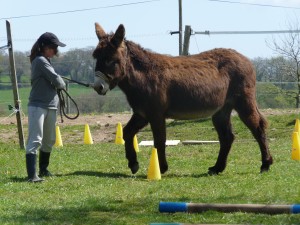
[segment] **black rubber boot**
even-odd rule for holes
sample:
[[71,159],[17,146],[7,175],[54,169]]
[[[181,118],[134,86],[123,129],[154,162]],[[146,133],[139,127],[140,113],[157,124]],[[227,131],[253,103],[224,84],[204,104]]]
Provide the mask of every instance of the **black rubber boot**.
[[43,177],[47,176],[48,176],[48,177],[53,175],[48,171],[47,167],[48,168],[50,156],[51,153],[50,152],[46,152],[40,151],[39,158],[39,167],[40,171],[39,176]]
[[28,182],[40,182],[44,181],[44,180],[38,177],[36,173],[36,158],[37,158],[36,154],[26,154],[26,165],[28,177]]

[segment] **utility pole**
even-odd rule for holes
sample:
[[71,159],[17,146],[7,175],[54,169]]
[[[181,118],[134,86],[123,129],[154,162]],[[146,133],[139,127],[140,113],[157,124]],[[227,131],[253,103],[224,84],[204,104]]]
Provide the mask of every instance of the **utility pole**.
[[179,0],[179,55],[182,55],[182,0]]

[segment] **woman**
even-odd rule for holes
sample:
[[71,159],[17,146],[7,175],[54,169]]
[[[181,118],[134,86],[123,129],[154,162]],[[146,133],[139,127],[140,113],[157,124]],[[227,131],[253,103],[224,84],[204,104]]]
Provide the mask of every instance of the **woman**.
[[[39,177],[47,176],[51,176],[51,174],[48,170],[49,161],[52,148],[55,143],[56,134],[55,133],[56,115],[58,103],[57,89],[65,89],[65,83],[59,74],[57,74],[51,64],[50,59],[58,53],[58,46],[63,47],[67,46],[64,43],[60,42],[56,35],[47,31],[46,33],[42,34],[32,47],[30,56],[31,68],[31,84],[32,88],[30,93],[28,107],[28,139],[26,149],[26,165],[29,182],[40,182],[44,180]],[[40,172],[38,177],[36,170],[37,155],[40,147],[39,160],[39,168]]]

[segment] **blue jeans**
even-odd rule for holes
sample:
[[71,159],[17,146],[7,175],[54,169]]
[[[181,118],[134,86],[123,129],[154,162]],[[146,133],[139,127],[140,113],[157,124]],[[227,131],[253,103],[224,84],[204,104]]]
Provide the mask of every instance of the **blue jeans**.
[[48,109],[32,106],[28,106],[28,137],[26,149],[26,154],[37,154],[39,148],[44,152],[51,152],[56,139],[56,134],[55,130],[57,114],[57,109]]

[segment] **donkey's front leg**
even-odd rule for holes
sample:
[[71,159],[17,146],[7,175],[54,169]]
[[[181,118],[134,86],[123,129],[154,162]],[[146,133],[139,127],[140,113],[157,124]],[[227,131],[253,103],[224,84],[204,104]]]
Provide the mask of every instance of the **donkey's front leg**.
[[133,142],[134,135],[141,129],[147,125],[148,123],[149,122],[139,115],[134,113],[131,118],[127,124],[124,128],[123,132],[123,136],[125,143],[125,147],[126,157],[128,160],[128,166],[131,170],[131,171],[134,175],[139,169],[139,164],[137,160],[137,155],[134,149]]
[[160,167],[160,171],[162,174],[166,172],[168,169],[168,164],[166,158],[165,150],[166,136],[166,130],[165,119],[163,118],[162,118],[159,117],[154,119],[156,120],[150,121],[150,123],[153,135],[154,142],[154,146],[157,150],[159,163]]

